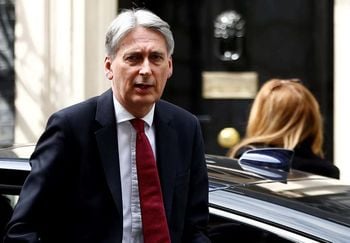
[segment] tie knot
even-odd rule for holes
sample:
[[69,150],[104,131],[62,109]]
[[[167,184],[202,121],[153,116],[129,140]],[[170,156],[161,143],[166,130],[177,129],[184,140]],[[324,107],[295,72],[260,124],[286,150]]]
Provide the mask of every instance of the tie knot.
[[134,119],[130,120],[130,121],[132,125],[138,133],[139,132],[144,132],[144,121],[141,119],[135,118],[137,119]]

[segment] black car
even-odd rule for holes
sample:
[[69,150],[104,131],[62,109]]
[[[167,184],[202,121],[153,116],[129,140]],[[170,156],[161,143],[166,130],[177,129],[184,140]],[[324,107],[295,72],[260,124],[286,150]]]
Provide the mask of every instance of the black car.
[[[293,155],[292,151],[280,149],[260,149],[248,152],[239,161],[222,156],[206,155],[210,183],[209,187],[210,219],[208,233],[213,242],[249,242],[260,243],[283,242],[350,242],[350,185],[345,184],[338,180],[290,169],[289,164]],[[23,183],[30,170],[28,158],[34,146],[21,146],[20,148],[0,150],[0,194],[5,197],[6,204],[1,203],[2,209],[0,218],[7,218],[4,209],[8,209],[7,205],[14,206]]]

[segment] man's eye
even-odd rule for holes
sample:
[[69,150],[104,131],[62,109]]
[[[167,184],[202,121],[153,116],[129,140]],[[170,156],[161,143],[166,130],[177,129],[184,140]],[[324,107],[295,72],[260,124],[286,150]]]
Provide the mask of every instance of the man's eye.
[[140,60],[140,57],[137,55],[130,55],[132,56],[127,56],[126,59],[126,61],[130,62],[134,62],[132,63],[137,62]]
[[163,60],[163,56],[155,54],[156,55],[151,55],[150,58],[152,61],[158,62]]

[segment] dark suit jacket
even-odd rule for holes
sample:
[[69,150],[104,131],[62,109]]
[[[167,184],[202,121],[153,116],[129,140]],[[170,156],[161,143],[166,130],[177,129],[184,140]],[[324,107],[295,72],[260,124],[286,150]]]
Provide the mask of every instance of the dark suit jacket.
[[[115,113],[112,98],[112,92],[109,90],[100,96],[62,110],[52,115],[49,120],[45,131],[38,141],[37,146],[31,157],[32,170],[21,191],[20,198],[8,227],[7,236],[4,242],[35,242],[39,239],[43,242],[74,242],[95,243],[104,242],[109,243],[122,241],[122,204]],[[154,120],[156,131],[157,161],[162,188],[164,201],[172,242],[206,242],[206,237],[202,234],[208,220],[208,191],[207,172],[204,157],[204,147],[199,122],[194,116],[182,109],[164,101],[160,101],[156,103]]]

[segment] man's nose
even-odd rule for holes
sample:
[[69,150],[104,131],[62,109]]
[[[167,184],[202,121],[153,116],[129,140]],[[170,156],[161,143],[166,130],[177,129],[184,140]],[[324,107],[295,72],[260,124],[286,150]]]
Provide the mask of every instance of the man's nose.
[[139,72],[141,74],[139,75],[146,76],[151,74],[151,69],[150,64],[148,60],[149,59],[145,59],[142,64]]

